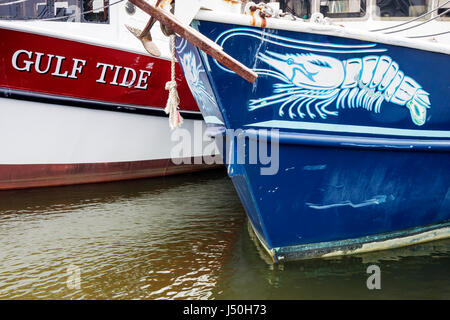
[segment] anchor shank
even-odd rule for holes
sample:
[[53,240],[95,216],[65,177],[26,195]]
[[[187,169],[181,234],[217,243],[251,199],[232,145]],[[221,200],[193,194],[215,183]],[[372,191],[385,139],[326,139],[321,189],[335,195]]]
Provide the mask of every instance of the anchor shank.
[[129,0],[129,1],[154,18],[197,47],[215,59],[220,63],[251,83],[255,82],[258,76],[256,73],[223,51],[221,47],[199,32],[191,27],[186,25],[181,22],[172,14],[150,4],[143,0]]
[[[144,38],[146,34],[150,32],[151,29],[156,22],[157,20],[156,21],[152,15],[151,17],[144,28],[139,37],[140,39]],[[155,7],[158,7],[162,0],[157,0]]]

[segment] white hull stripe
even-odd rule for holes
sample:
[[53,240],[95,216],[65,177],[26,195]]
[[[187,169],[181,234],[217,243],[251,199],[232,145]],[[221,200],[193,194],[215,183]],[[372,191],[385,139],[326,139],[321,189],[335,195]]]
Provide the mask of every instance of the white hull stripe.
[[357,133],[379,135],[405,136],[414,137],[441,138],[450,138],[450,131],[432,130],[424,130],[404,129],[381,127],[366,126],[346,125],[337,124],[317,123],[295,121],[275,120],[271,120],[245,125],[249,127],[280,128],[281,129],[296,129],[309,130],[333,132],[346,133]]

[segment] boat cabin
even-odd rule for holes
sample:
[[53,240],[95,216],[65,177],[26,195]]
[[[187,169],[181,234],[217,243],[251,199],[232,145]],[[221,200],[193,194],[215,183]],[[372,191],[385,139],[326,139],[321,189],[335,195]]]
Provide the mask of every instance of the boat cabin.
[[[446,43],[450,43],[449,23],[450,21],[450,1],[446,0],[275,0],[269,1],[260,1],[265,3],[274,2],[278,2],[281,10],[296,17],[301,20],[308,21],[313,17],[319,13],[321,14],[332,23],[361,30],[377,30],[385,28],[389,28],[412,19],[415,23],[407,24],[400,31],[392,32],[399,36],[419,38]],[[244,1],[248,3],[251,1]]]
[[[100,41],[108,41],[111,46],[122,46],[135,51],[143,52],[141,45],[130,33],[125,27],[125,23],[142,29],[148,19],[147,15],[125,0],[0,0],[0,23],[11,21],[19,22],[20,27],[25,27],[33,25],[32,29],[43,28],[50,34],[55,32],[64,33],[70,36],[93,37]],[[309,21],[314,14],[320,13],[325,17],[338,24],[362,30],[371,30],[394,26],[402,21],[417,19],[417,24],[421,24],[420,28],[407,28],[396,35],[419,37],[436,41],[450,43],[450,34],[448,30],[448,23],[450,19],[450,1],[446,0],[267,0],[263,1],[253,0],[257,3],[264,2],[278,2],[281,10],[296,17],[301,21]],[[166,48],[167,39],[157,27],[152,30],[154,39],[163,43]],[[208,0],[208,3],[229,3],[229,0]],[[166,57],[171,56],[167,49],[162,47],[162,55]],[[242,0],[242,8],[251,1]],[[55,22],[60,23],[55,30]],[[239,0],[232,3],[239,4]]]
[[[31,32],[101,45],[113,48],[121,49],[138,53],[147,54],[140,41],[127,29],[126,25],[142,30],[150,17],[125,0],[0,0],[0,27],[4,27],[27,32]],[[157,42],[163,58],[170,58],[170,54],[167,37],[163,35],[158,24],[152,30],[153,41]]]
[[50,21],[64,21],[88,23],[109,23],[109,0],[65,0],[61,1],[55,0],[20,0],[16,1],[8,1],[0,4],[0,15],[1,19],[10,20],[29,20],[38,19]]
[[402,18],[415,17],[419,16],[429,11],[439,7],[440,8],[431,14],[432,18],[441,14],[440,19],[450,18],[450,3],[446,0],[278,0],[276,1],[260,1],[263,2],[276,2],[280,3],[280,7],[283,11],[305,19],[309,19],[312,13],[319,12],[325,16],[334,19],[369,18],[383,20],[402,20]]

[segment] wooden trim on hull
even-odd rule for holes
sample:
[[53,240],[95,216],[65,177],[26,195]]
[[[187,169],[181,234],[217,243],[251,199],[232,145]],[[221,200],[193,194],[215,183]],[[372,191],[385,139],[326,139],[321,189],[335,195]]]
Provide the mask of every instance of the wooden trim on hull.
[[212,165],[204,164],[201,157],[188,158],[179,165],[175,165],[171,159],[163,159],[139,161],[97,163],[59,164],[24,164],[18,165],[0,164],[0,190],[22,189],[29,188],[70,185],[77,184],[96,183],[145,178],[156,177],[194,172],[211,169],[217,169],[222,165]]

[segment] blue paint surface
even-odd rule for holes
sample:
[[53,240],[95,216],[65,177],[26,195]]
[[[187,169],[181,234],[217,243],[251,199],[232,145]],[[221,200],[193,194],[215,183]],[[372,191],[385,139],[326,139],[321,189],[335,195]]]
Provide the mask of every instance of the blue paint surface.
[[[290,245],[341,240],[396,231],[424,225],[435,224],[449,219],[450,211],[450,204],[444,201],[450,187],[449,174],[450,153],[441,154],[430,152],[406,152],[368,151],[364,149],[320,148],[321,147],[282,144],[280,148],[280,167],[277,176],[261,176],[258,165],[242,165],[244,174],[239,179],[232,177],[235,184],[245,184],[252,187],[253,200],[245,196],[244,205],[247,210],[258,212],[267,229],[266,236],[270,240],[272,247],[281,247]],[[326,170],[306,171],[301,168],[313,162],[326,163]],[[267,192],[278,186],[277,193]],[[284,169],[295,168],[287,171]]]
[[[219,64],[209,56],[200,57],[205,68],[213,78],[211,82],[211,92],[227,113],[223,116],[230,122],[229,127],[238,127],[271,120],[293,122],[293,128],[288,130],[299,130],[295,123],[324,124],[337,124],[400,129],[449,131],[450,114],[448,110],[450,106],[446,93],[450,92],[449,78],[441,77],[436,82],[436,73],[450,68],[450,63],[447,55],[408,48],[324,35],[301,33],[280,30],[264,29],[264,35],[260,34],[262,29],[251,28],[201,21],[198,25],[199,31],[221,44],[227,53],[259,73],[259,79],[252,85]],[[331,59],[345,65],[350,61],[364,60],[364,73],[372,75],[372,82],[358,76],[357,83],[350,84],[350,79],[334,86],[323,84],[323,89],[335,88],[338,92],[338,96],[324,108],[330,112],[337,112],[337,115],[327,114],[322,118],[315,108],[315,104],[322,103],[327,100],[318,98],[313,103],[306,101],[299,110],[304,114],[303,119],[297,110],[301,101],[294,105],[291,111],[295,116],[290,117],[289,112],[290,103],[283,106],[284,114],[280,115],[281,102],[262,107],[255,108],[256,101],[276,95],[277,86],[289,85],[276,76],[285,76],[274,65],[267,63],[263,56],[269,57],[275,60],[281,60],[271,54],[306,57],[310,54],[328,58],[324,60],[319,57],[311,58],[311,62],[324,63]],[[375,88],[372,84],[384,74],[384,94],[389,83],[395,81],[395,76],[391,77],[381,70],[381,64],[388,65],[388,62],[381,63],[387,56],[390,60],[390,66],[396,65],[398,70],[397,75],[403,74],[404,86],[397,87],[396,100],[391,97],[383,100],[377,109],[375,100],[365,99],[365,94],[359,97],[360,105],[357,105],[358,94],[352,100],[354,106],[347,102],[353,88],[359,93],[363,92],[364,84],[375,91],[379,91],[382,80]],[[417,106],[424,105],[426,110],[426,117],[422,126],[413,122],[411,113],[415,106],[399,105],[399,99],[408,96],[400,92],[413,82],[421,88],[415,100]],[[336,72],[340,74],[342,70],[323,67],[320,72],[316,69],[313,73],[319,72],[315,77],[322,73],[326,79]],[[293,40],[321,44],[315,46],[292,43]],[[311,82],[308,87],[310,91],[321,86]],[[315,114],[315,119],[310,116],[306,107],[308,102],[310,112]],[[343,97],[339,98],[346,88],[351,90]],[[368,57],[374,57],[378,67]],[[301,88],[297,86],[293,91],[298,93]],[[278,41],[277,37],[291,40]],[[365,108],[371,102],[372,108]],[[364,132],[353,132],[350,134],[360,134]],[[307,51],[312,48],[318,51]],[[310,62],[304,65],[313,66]],[[302,73],[297,70],[297,75]]]
[[229,164],[229,173],[251,222],[269,249],[350,239],[389,233],[442,223],[450,219],[450,139],[450,104],[447,97],[450,87],[450,79],[446,77],[435,78],[440,70],[450,69],[450,58],[443,54],[331,36],[265,29],[248,28],[202,21],[196,25],[200,31],[223,47],[225,51],[258,73],[260,78],[252,85],[186,43],[178,52],[179,58],[191,53],[205,71],[202,77],[208,88],[207,93],[216,100],[210,110],[202,110],[204,115],[219,114],[227,129],[276,128],[280,130],[279,170],[275,176],[260,175],[263,165],[247,164]]

